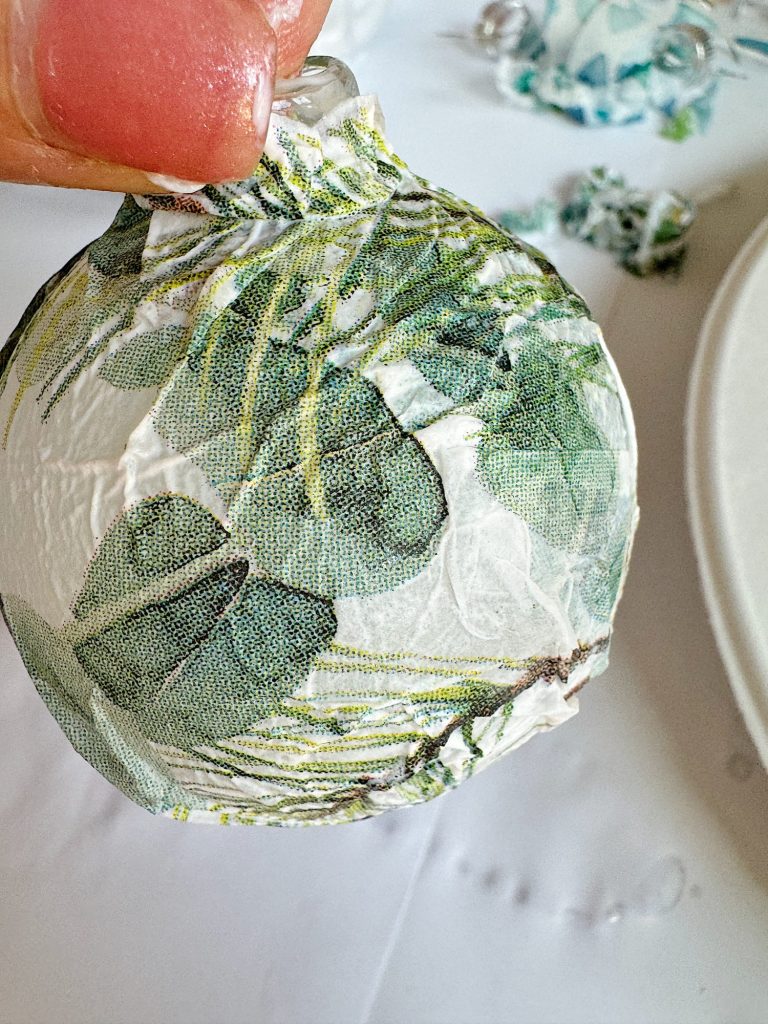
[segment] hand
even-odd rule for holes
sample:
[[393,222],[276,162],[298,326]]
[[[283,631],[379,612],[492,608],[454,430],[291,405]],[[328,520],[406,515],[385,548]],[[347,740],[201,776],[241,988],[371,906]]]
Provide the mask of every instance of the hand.
[[331,0],[0,0],[0,180],[135,192],[162,192],[164,177],[193,182],[215,182],[248,177],[260,159],[271,111],[275,77],[297,74],[325,18]]

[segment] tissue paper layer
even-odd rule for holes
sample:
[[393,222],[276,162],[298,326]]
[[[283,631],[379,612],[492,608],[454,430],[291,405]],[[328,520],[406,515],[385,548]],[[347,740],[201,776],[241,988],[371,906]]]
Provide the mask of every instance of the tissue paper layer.
[[543,258],[467,204],[413,175],[386,144],[375,100],[346,100],[314,128],[275,116],[264,160],[250,181],[182,196],[127,197],[111,228],[41,289],[2,354],[0,383],[0,519],[5,527],[0,576],[4,612],[37,689],[77,750],[132,799],[150,811],[192,821],[289,825],[347,821],[437,796],[534,734],[574,715],[578,687],[603,668],[636,520],[634,435],[624,392],[585,304]]

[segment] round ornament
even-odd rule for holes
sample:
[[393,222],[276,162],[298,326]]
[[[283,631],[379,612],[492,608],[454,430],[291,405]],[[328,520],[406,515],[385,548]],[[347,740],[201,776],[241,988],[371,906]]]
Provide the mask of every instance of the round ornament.
[[188,821],[280,825],[344,822],[436,797],[533,735],[573,716],[579,687],[604,668],[636,519],[634,433],[624,390],[584,302],[543,257],[458,198],[414,175],[387,144],[377,102],[357,95],[351,74],[332,61],[313,59],[291,97],[283,89],[262,162],[248,181],[181,194],[127,197],[112,226],[43,286],[7,344],[0,365],[0,589],[6,619],[38,691],[78,752],[129,797],[152,812]]

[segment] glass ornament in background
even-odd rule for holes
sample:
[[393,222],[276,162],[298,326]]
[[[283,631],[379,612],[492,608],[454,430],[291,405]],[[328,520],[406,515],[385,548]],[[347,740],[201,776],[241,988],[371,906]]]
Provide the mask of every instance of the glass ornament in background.
[[225,824],[305,825],[351,821],[439,796],[536,734],[574,716],[579,688],[604,669],[636,523],[636,446],[629,402],[589,309],[545,260],[468,204],[415,175],[389,147],[376,98],[358,95],[353,74],[337,61],[313,57],[298,80],[281,85],[262,162],[249,180],[183,194],[127,197],[112,226],[43,286],[0,355],[0,591],[4,613],[35,686],[77,751],[144,809],[178,819]]
[[714,46],[712,34],[699,25],[685,23],[670,25],[660,29],[655,40],[652,53],[653,65],[661,71],[673,76],[677,76],[688,85],[695,86],[706,83],[712,76]]
[[525,54],[532,54],[541,47],[541,32],[526,3],[522,0],[493,0],[482,8],[473,30],[475,40],[489,56],[496,58],[506,53]]
[[714,54],[723,37],[708,5],[690,0],[589,0],[583,4],[567,0],[552,0],[540,27],[540,47],[534,52],[508,49],[499,56],[496,78],[500,94],[517,105],[555,110],[586,126],[629,124],[656,117],[662,121],[662,134],[679,140],[705,128],[711,116],[712,102],[718,83]]
[[341,59],[348,60],[360,56],[366,46],[374,37],[382,22],[389,0],[334,0],[324,27],[312,51],[317,54],[330,53],[337,54]]
[[526,0],[493,0],[482,7],[471,33],[440,32],[441,37],[471,41],[495,60],[498,91],[514,104],[558,111],[585,125],[630,124],[656,114],[662,119],[663,134],[678,141],[706,127],[711,115],[711,104],[721,77],[744,77],[743,65],[750,57],[760,62],[768,61],[767,0],[738,0],[716,3],[705,0],[587,0],[577,3],[552,0],[542,17],[534,14]]

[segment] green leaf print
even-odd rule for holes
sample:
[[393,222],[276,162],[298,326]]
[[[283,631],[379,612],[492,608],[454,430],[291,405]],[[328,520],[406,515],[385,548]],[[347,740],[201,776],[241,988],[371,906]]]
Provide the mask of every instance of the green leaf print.
[[305,680],[316,653],[331,644],[337,624],[330,603],[261,578],[248,577],[237,600],[181,668],[178,676],[135,712],[144,732],[153,740],[183,748],[212,743],[247,731],[250,726],[280,711],[281,701]]
[[169,494],[147,499],[125,511],[107,533],[89,567],[83,587],[72,608],[77,619],[82,619],[94,614],[101,606],[110,606],[139,592],[154,580],[163,580],[173,573],[226,545],[229,539],[228,532],[206,508],[189,498]]
[[7,387],[11,369],[15,370],[18,380],[15,396],[6,424],[0,425],[3,446],[7,445],[16,412],[26,393],[33,389],[44,421],[77,380],[107,349],[112,339],[131,326],[140,297],[141,284],[136,276],[110,277],[94,272],[85,251],[48,284],[42,299],[36,298],[17,329],[0,364],[4,363],[0,377],[0,391]]
[[[128,195],[109,230],[74,258],[39,291],[0,355],[0,394],[8,384],[13,369],[18,379],[9,417],[0,427],[2,443],[7,445],[18,406],[32,388],[44,421],[86,371],[101,359],[100,376],[117,388],[131,390],[163,384],[185,352],[189,327],[187,316],[194,301],[188,289],[199,291],[210,272],[213,254],[227,250],[237,226],[200,217],[195,231],[182,224],[179,234],[155,250],[146,241],[153,212],[142,208]],[[201,272],[199,265],[207,264],[209,268]]]
[[[43,386],[39,396],[52,390],[53,382],[73,360],[78,360],[67,376],[63,392],[103,349],[108,337],[127,324],[132,315],[131,302],[135,289],[129,289],[125,279],[138,275],[151,217],[148,211],[140,209],[133,198],[128,195],[107,232],[72,259],[39,290],[4,348],[0,363],[0,392],[6,384],[7,369],[13,363],[19,378],[19,386],[11,417],[5,429],[6,439],[16,409],[26,391],[37,384]],[[129,312],[121,318],[114,316],[118,305]],[[91,281],[92,268],[98,272],[102,283]],[[103,334],[103,325],[112,320],[111,330]]]
[[106,778],[139,805],[155,813],[160,813],[182,802],[191,807],[206,807],[205,801],[182,789],[170,776],[166,767],[141,734],[131,716],[118,708],[102,696],[78,663],[70,644],[19,597],[4,596],[2,607],[22,657],[40,695],[75,749]]
[[43,682],[53,701],[93,725],[94,693],[112,709],[110,720],[115,731],[124,720],[144,739],[185,748],[236,736],[279,709],[281,701],[305,679],[315,655],[330,644],[337,628],[332,606],[326,601],[249,573],[248,561],[232,543],[229,533],[207,509],[187,497],[160,494],[126,510],[108,532],[93,559],[82,589],[73,606],[74,618],[56,631],[15,597],[7,601],[9,618],[31,672]]
[[73,712],[77,712],[90,718],[89,704],[94,687],[93,683],[77,660],[71,645],[36,612],[17,596],[9,595],[3,597],[3,607],[28,669],[35,679],[44,680],[47,686],[56,691],[58,700]]
[[137,610],[124,614],[102,626],[91,636],[74,644],[74,650],[83,667],[109,697],[120,706],[135,710],[160,691],[166,681],[201,644],[239,591],[247,574],[247,562],[239,561],[213,570],[179,592],[151,600]]
[[233,310],[226,310],[212,331],[207,350],[191,353],[176,369],[172,378],[161,394],[153,415],[158,432],[172,448],[190,458],[206,475],[228,506],[234,502],[267,426],[299,400],[307,382],[308,356],[303,350],[261,336],[256,322],[241,316]]
[[8,374],[11,366],[18,356],[18,349],[29,326],[40,309],[45,306],[55,292],[62,281],[68,276],[70,272],[82,259],[85,248],[75,255],[39,289],[26,309],[21,319],[6,342],[0,349],[0,395],[5,390]]
[[629,553],[629,544],[628,537],[632,537],[635,515],[633,505],[625,499],[616,509],[609,527],[609,533],[603,540],[601,547],[579,575],[581,596],[587,608],[596,618],[606,621],[610,620],[616,605]]
[[179,368],[161,396],[155,420],[158,431],[175,450],[183,452],[204,471],[229,508],[235,537],[255,566],[285,584],[326,598],[387,591],[417,574],[433,555],[447,511],[439,477],[419,442],[402,429],[387,408],[377,388],[362,376],[316,358],[292,343],[263,335],[264,324],[229,310],[222,318],[208,351],[190,358]]
[[233,531],[260,567],[288,584],[327,597],[387,591],[417,574],[433,555],[447,511],[440,478],[419,443],[402,430],[383,402],[377,389],[362,377],[326,366],[315,392],[310,391],[271,423],[251,462],[241,490],[231,509]]
[[143,332],[125,343],[121,348],[107,357],[99,372],[100,377],[116,387],[125,390],[132,390],[162,385],[166,382],[185,353],[187,342],[187,328],[177,325],[167,325],[156,330]]
[[82,303],[86,292],[88,277],[86,261],[81,253],[71,261],[38,292],[2,352],[0,386],[3,392],[8,385],[13,370],[18,378],[15,395],[7,420],[2,426],[2,445],[6,446],[15,415],[26,392],[37,385],[43,385],[43,391],[83,347],[87,329],[77,322],[83,315]]
[[526,340],[506,374],[505,389],[487,393],[475,406],[476,415],[485,422],[478,451],[478,474],[486,486],[506,506],[526,520],[556,547],[570,551],[589,550],[604,541],[605,528],[612,522],[616,495],[616,459],[586,406],[583,393],[584,375],[591,375],[590,360],[577,351],[577,360],[570,360],[560,347],[531,329]]
[[617,455],[610,447],[587,399],[588,388],[609,404],[616,400],[610,385],[610,372],[599,344],[568,335],[574,311],[566,293],[560,301],[554,296],[531,309],[524,322],[502,330],[503,318],[491,310],[483,313],[445,301],[438,328],[410,351],[409,358],[425,378],[459,410],[482,421],[476,466],[479,479],[504,506],[520,516],[557,550],[588,555],[583,568],[573,567],[585,605],[598,618],[610,618],[621,579],[631,525],[632,507],[623,508],[618,482]]
[[248,561],[232,547],[228,532],[208,510],[185,496],[163,495],[145,501],[124,513],[108,533],[93,560],[82,591],[74,606],[75,621],[67,630],[80,665],[115,704],[133,713],[144,734],[155,741],[185,746],[222,739],[242,731],[267,714],[306,676],[313,655],[332,639],[335,629],[334,613],[326,602],[267,580],[250,577]]
[[[345,299],[360,291],[371,293],[379,325],[366,340],[366,350],[358,362],[361,371],[377,361],[388,363],[407,358],[419,367],[434,354],[431,370],[435,374],[447,357],[456,364],[449,371],[454,389],[446,392],[459,405],[488,385],[493,366],[483,364],[483,356],[495,359],[501,348],[511,314],[531,321],[583,316],[587,313],[584,302],[570,290],[542,255],[511,237],[475,209],[417,179],[425,188],[396,195],[385,205],[359,251],[339,280],[339,294]],[[428,371],[424,375],[435,384]]]
[[240,591],[248,572],[248,562],[227,553],[228,533],[205,508],[184,497],[164,495],[143,502],[125,512],[107,534],[93,560],[81,592],[74,605],[75,622],[67,630],[80,665],[113,702],[127,710],[140,711],[152,700],[208,635]]
[[129,195],[124,200],[114,220],[107,232],[92,243],[88,249],[88,263],[106,277],[113,278],[121,278],[140,273],[142,266],[142,258],[146,244],[152,213],[139,207],[133,197]]

